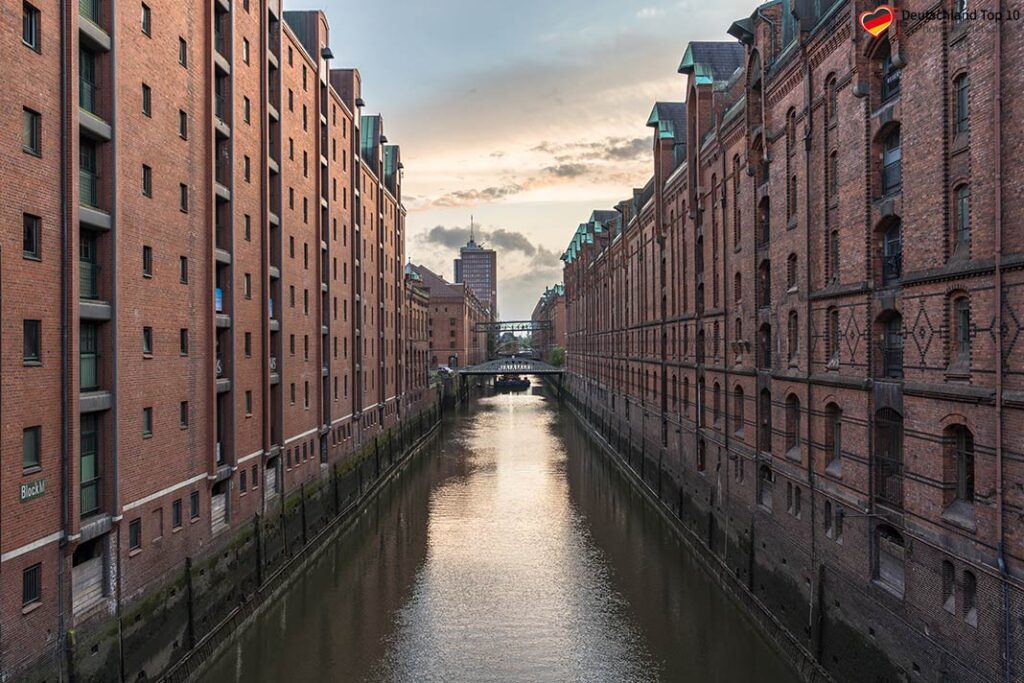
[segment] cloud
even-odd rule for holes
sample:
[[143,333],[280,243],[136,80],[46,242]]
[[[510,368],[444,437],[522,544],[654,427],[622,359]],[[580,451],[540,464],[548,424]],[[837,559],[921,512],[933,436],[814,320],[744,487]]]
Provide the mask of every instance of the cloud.
[[644,7],[635,14],[638,19],[652,19],[665,15],[665,10],[657,7]]
[[452,191],[433,200],[433,205],[444,207],[454,207],[480,203],[493,202],[520,193],[525,189],[522,185],[515,183],[510,183],[505,185],[488,187],[483,189],[469,189]]
[[545,168],[545,172],[560,178],[575,178],[584,175],[588,169],[585,165],[578,163],[567,163]]
[[[490,230],[475,228],[474,235],[477,242],[486,246],[494,248],[501,252],[517,251],[529,257],[533,257],[540,251],[547,253],[546,249],[534,245],[529,238],[519,232],[501,228]],[[424,244],[454,250],[463,246],[470,240],[470,227],[449,227],[438,225],[417,237]]]

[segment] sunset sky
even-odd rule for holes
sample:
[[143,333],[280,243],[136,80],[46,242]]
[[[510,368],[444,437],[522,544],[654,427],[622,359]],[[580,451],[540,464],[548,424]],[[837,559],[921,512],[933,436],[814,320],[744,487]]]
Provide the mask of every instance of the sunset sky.
[[452,259],[466,239],[471,214],[478,227],[478,240],[499,250],[499,311],[503,319],[527,318],[544,287],[562,280],[560,256],[576,227],[594,208],[609,208],[650,177],[651,130],[644,126],[654,101],[681,101],[686,80],[675,71],[690,40],[729,39],[724,32],[733,20],[752,13],[755,3],[744,0],[646,2],[626,0],[463,0],[344,2],[337,0],[293,0],[289,9],[324,7],[331,25],[335,67],[356,66],[362,71],[366,114],[382,112],[389,141],[401,145],[405,172],[404,198],[408,211],[407,252],[414,259],[452,280]]

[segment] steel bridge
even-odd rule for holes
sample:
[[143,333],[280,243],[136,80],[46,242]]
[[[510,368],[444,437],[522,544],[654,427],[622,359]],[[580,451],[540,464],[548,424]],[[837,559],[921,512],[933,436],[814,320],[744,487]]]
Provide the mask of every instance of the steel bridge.
[[563,368],[553,366],[545,362],[530,358],[516,357],[512,358],[503,358],[492,360],[473,366],[457,369],[458,374],[469,376],[492,376],[509,374],[528,375],[552,375],[561,376],[564,372]]
[[548,331],[552,330],[552,320],[511,320],[509,321],[501,321],[479,322],[474,325],[473,332],[499,333],[510,332],[527,332]]

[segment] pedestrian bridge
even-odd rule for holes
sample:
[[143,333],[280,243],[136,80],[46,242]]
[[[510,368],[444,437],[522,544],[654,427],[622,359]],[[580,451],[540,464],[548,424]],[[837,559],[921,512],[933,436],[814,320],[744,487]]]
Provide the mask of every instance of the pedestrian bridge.
[[563,375],[563,368],[553,366],[545,362],[530,358],[501,358],[482,363],[474,366],[465,367],[458,370],[458,374],[471,376],[516,374],[521,375]]

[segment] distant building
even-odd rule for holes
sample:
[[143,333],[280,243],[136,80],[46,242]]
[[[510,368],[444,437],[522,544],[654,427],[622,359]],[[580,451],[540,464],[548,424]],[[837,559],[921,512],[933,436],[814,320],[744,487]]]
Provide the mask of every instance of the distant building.
[[456,284],[465,283],[472,289],[477,298],[488,307],[491,319],[497,319],[497,276],[496,253],[493,249],[487,249],[475,242],[471,225],[471,235],[467,244],[460,249],[460,258],[454,260],[454,279]]
[[443,365],[453,367],[464,367],[484,362],[487,354],[487,333],[474,331],[476,324],[491,319],[490,311],[477,297],[471,288],[464,283],[450,283],[426,267],[410,263],[409,269],[420,277],[422,284],[429,292],[429,313],[427,321],[427,332],[429,351],[429,366],[433,368]]
[[535,331],[533,337],[533,349],[539,353],[541,358],[548,358],[552,348],[557,347],[566,348],[566,329],[565,287],[561,283],[545,289],[532,312],[531,320],[536,322],[545,321],[551,321],[551,329]]

